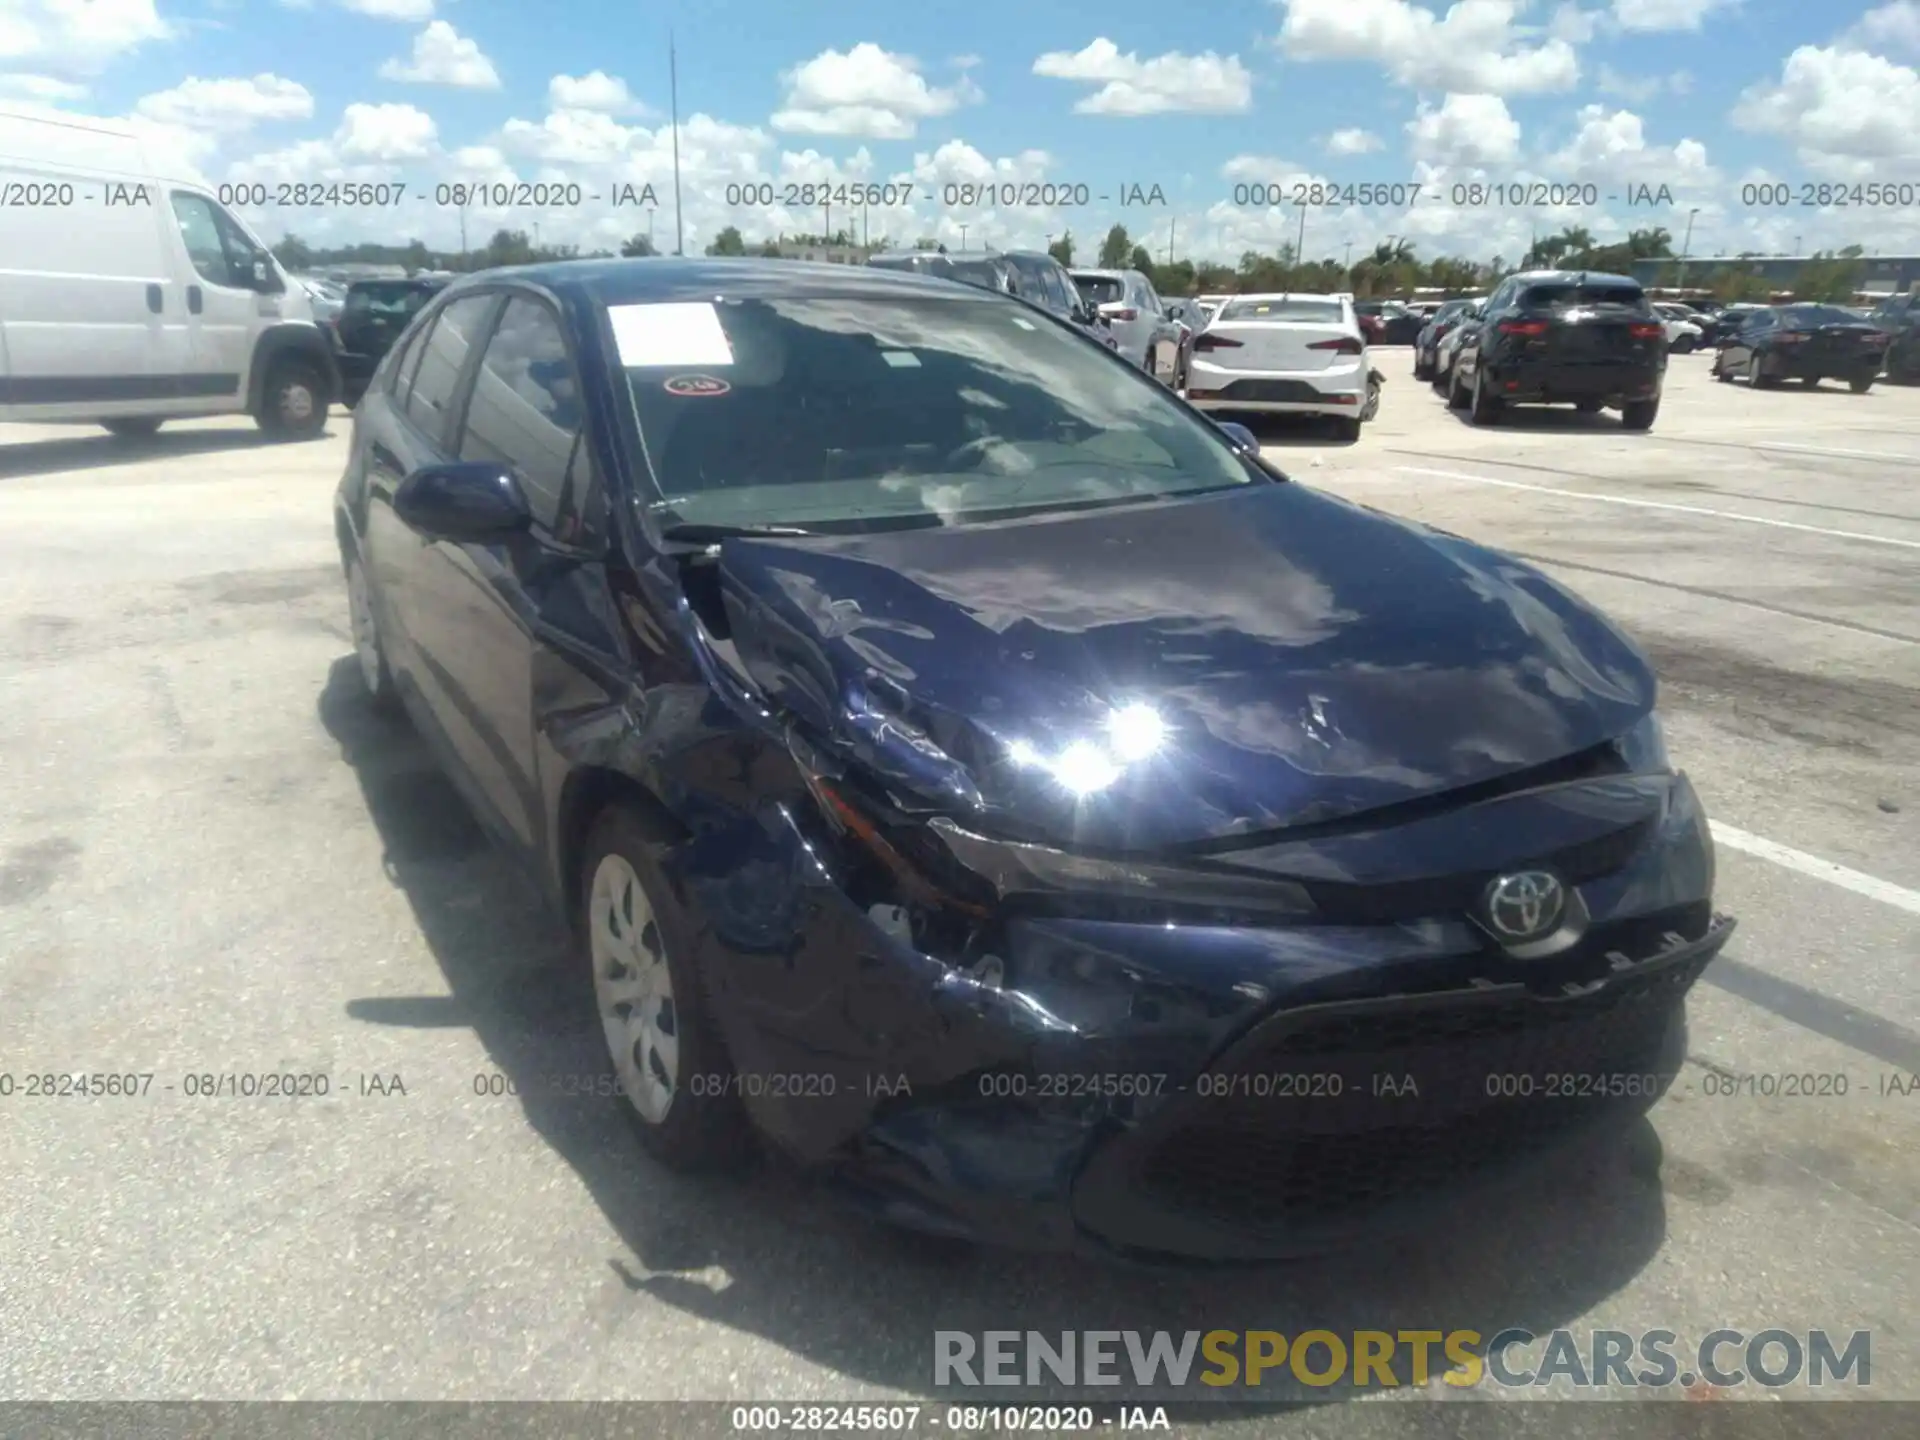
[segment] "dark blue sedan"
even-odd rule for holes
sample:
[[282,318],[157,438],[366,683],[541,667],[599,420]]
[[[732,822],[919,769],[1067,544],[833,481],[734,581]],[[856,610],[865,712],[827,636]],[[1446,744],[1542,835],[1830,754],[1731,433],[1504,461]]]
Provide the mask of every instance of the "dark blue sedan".
[[1713,854],[1699,800],[1663,749],[1648,662],[1602,615],[1521,561],[1288,482],[1250,444],[1061,322],[1009,297],[870,268],[649,258],[487,272],[439,293],[384,360],[359,410],[335,513],[360,667],[372,703],[410,716],[489,829],[538,879],[577,937],[625,1107],[652,1153],[677,1166],[723,1162],[768,1142],[898,1223],[952,1236],[1143,1257],[1279,1258],[1348,1243],[1381,1227],[1440,1224],[1447,1207],[1568,1146],[1638,1121],[1683,1058],[1685,994],[1732,929],[1712,908]]

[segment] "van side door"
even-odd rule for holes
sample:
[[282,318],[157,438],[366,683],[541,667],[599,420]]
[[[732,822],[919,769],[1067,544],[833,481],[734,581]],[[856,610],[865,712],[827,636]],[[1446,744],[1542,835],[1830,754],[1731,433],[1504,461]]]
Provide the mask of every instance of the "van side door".
[[190,268],[183,269],[181,291],[191,333],[191,367],[182,384],[182,398],[198,402],[202,411],[241,408],[256,335],[282,313],[278,296],[261,293],[254,266],[263,255],[248,235],[211,197],[189,190],[173,189],[168,198],[176,234]]

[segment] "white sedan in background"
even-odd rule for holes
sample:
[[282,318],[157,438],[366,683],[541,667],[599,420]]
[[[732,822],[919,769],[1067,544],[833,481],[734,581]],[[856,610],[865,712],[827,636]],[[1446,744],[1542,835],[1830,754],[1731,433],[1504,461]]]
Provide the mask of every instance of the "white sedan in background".
[[1705,337],[1705,326],[1701,323],[1699,314],[1682,305],[1660,302],[1653,307],[1665,326],[1665,337],[1669,350],[1675,353],[1688,353],[1698,348]]
[[1262,294],[1229,297],[1193,343],[1185,395],[1189,403],[1202,410],[1317,415],[1333,418],[1341,439],[1358,439],[1369,390],[1367,349],[1350,296],[1321,294]]

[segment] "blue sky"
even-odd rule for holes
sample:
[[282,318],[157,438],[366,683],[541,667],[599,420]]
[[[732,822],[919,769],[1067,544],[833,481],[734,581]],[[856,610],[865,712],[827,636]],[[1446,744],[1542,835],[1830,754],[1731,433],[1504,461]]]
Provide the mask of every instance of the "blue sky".
[[[1331,184],[1335,195],[1307,213],[1306,250],[1316,257],[1406,236],[1425,254],[1517,255],[1531,233],[1577,222],[1604,237],[1646,223],[1694,229],[1693,253],[1861,243],[1878,252],[1920,249],[1920,18],[1917,0],[1829,7],[1779,0],[1471,0],[1450,6],[1395,0],[1224,0],[1192,9],[1154,0],[798,5],[761,0],[665,4],[508,0],[0,0],[0,99],[138,119],[218,183],[406,182],[413,197],[395,210],[249,208],[247,216],[268,237],[458,239],[459,214],[432,201],[434,185],[453,180],[571,182],[590,195],[652,182],[664,202],[656,234],[672,234],[667,31],[678,37],[684,213],[690,249],[731,223],[752,238],[821,225],[825,212],[781,207],[785,184],[898,183],[912,202],[865,217],[869,233],[1018,245],[1071,229],[1092,240],[1118,219],[1161,251],[1222,259],[1296,238],[1298,211],[1259,204],[1248,183]],[[475,206],[469,231],[539,222],[542,238],[604,245],[647,224],[585,199],[534,211]],[[1161,190],[1163,205],[945,205],[946,186],[981,181]],[[1753,184],[1837,183],[1855,205],[1757,205]],[[1415,203],[1369,203],[1347,185],[1419,185]],[[729,185],[773,184],[776,205],[729,204]],[[1890,206],[1847,188],[1871,181],[1895,186]],[[1450,204],[1455,186],[1481,186],[1477,203]],[[1561,186],[1512,198],[1488,187]]]

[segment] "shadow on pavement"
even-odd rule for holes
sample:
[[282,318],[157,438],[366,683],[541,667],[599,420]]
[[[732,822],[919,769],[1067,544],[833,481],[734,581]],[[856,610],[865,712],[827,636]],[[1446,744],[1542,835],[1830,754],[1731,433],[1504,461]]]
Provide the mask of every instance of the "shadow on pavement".
[[[358,1021],[405,1027],[472,1026],[497,1068],[516,1083],[526,1121],[583,1180],[624,1246],[605,1261],[630,1288],[702,1320],[735,1328],[861,1382],[974,1403],[1036,1400],[1045,1391],[934,1391],[934,1331],[1197,1330],[1476,1330],[1486,1337],[1512,1325],[1541,1333],[1572,1321],[1622,1286],[1655,1256],[1665,1233],[1657,1138],[1649,1124],[1604,1152],[1587,1152],[1527,1183],[1499,1203],[1427,1235],[1288,1267],[1202,1271],[1130,1269],[1063,1257],[935,1245],[869,1222],[772,1158],[742,1176],[691,1179],[662,1169],[641,1151],[616,1100],[559,1094],[549,1077],[607,1073],[586,979],[574,971],[559,925],[491,847],[412,729],[367,708],[351,656],[336,661],[318,701],[319,716],[356,775],[394,883],[402,889],[446,980],[450,998],[395,996],[351,1000],[347,1013]],[[1357,1392],[1306,1387],[1275,1372],[1257,1392],[1190,1386],[1182,1399],[1333,1403]],[[1048,1396],[1085,1402],[1149,1399],[1121,1389]],[[606,1280],[604,1271],[574,1277],[582,1295]],[[742,1376],[743,1392],[775,1389]],[[1403,1362],[1394,1384],[1411,1382]]]
[[[272,440],[254,429],[162,429],[150,437],[120,439],[92,425],[75,424],[70,435],[0,444],[0,479],[128,465],[253,449],[286,443]],[[335,411],[319,439],[335,433],[346,417]]]

